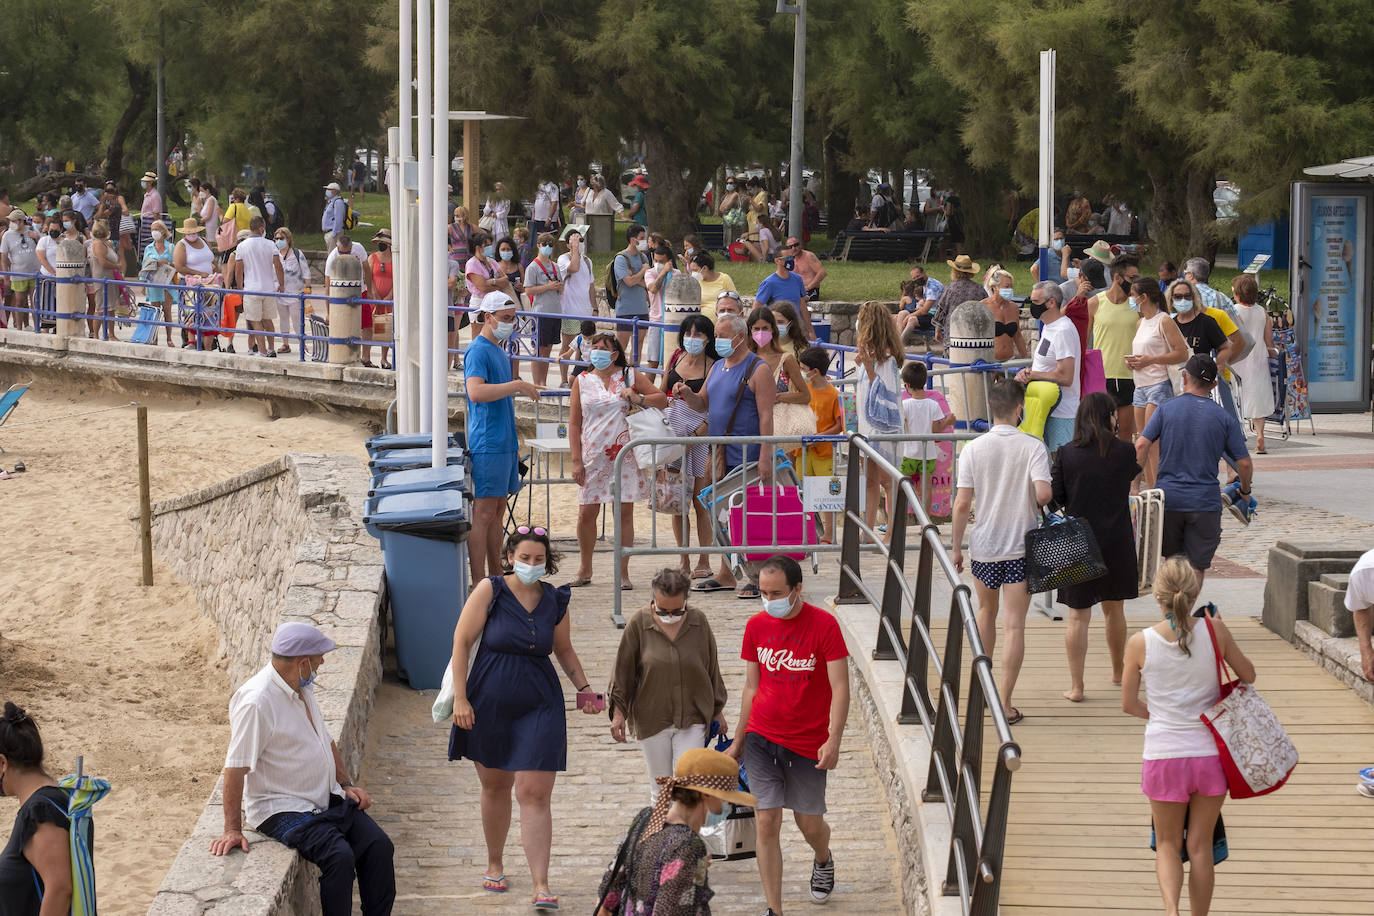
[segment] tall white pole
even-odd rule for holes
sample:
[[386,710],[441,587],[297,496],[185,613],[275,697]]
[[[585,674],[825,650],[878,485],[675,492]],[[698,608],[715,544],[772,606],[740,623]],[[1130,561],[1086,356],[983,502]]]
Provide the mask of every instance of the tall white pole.
[[432,112],[432,65],[431,0],[417,0],[418,101],[418,135],[419,233],[416,241],[418,250],[419,306],[421,432],[432,431],[432,339],[433,330],[432,311],[435,307],[427,287],[427,279],[433,274],[433,250],[424,237],[433,223],[433,179],[431,166],[433,121]]
[[[447,302],[447,235],[446,231],[449,148],[449,0],[436,0],[434,10],[434,114],[431,213],[425,231],[431,233],[428,243],[431,252],[430,295],[432,313],[431,399],[432,463],[435,468],[445,467],[447,460],[448,403]],[[445,201],[445,206],[437,206],[439,200]]]
[[806,0],[798,0],[794,36],[794,67],[791,117],[789,215],[788,233],[800,240],[804,238],[803,231],[804,212],[802,203],[803,141],[804,122],[806,19]]
[[1054,140],[1056,52],[1051,49],[1040,53],[1039,196],[1038,242],[1039,248],[1039,277],[1043,280],[1058,277],[1056,266],[1051,264],[1051,242],[1054,214]]
[[389,184],[392,217],[393,259],[395,274],[392,323],[396,346],[394,357],[397,399],[397,431],[405,433],[419,432],[417,394],[413,356],[416,342],[412,333],[416,300],[411,294],[411,281],[414,264],[414,244],[409,232],[410,195],[406,185],[406,166],[413,154],[412,134],[414,127],[412,122],[414,83],[414,15],[413,0],[399,0],[398,125],[393,136],[389,130],[389,146],[395,160]]
[[401,187],[402,166],[399,151],[401,127],[388,127],[388,143],[387,176],[390,193],[390,208],[393,244],[393,308],[392,325],[394,341],[394,351],[396,414],[396,433],[415,433],[410,423],[410,390],[406,383],[407,361],[410,342],[405,319],[410,302],[406,285],[407,272],[404,257],[406,239],[402,227],[406,204],[404,191]]

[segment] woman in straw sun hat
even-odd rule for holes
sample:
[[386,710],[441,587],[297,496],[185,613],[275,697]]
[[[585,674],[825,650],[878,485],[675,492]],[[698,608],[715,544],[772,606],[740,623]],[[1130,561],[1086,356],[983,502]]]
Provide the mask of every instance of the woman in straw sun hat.
[[659,777],[660,791],[655,804],[638,812],[622,845],[622,853],[606,872],[600,887],[598,916],[623,913],[651,913],[678,916],[708,912],[707,904],[714,895],[706,878],[711,856],[699,834],[708,813],[719,814],[723,809],[722,801],[753,808],[757,803],[754,796],[739,789],[738,762],[724,753],[707,748],[697,748],[684,752],[678,759],[672,777]]

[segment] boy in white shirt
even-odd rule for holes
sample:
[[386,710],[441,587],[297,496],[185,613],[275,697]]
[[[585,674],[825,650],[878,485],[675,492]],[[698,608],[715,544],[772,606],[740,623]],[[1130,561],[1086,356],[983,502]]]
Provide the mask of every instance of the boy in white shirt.
[[[926,394],[927,369],[924,363],[913,361],[902,367],[901,378],[908,396],[901,403],[904,435],[931,434],[943,432],[953,427],[954,418]],[[904,447],[904,454],[899,468],[902,473],[913,478],[913,485],[921,495],[923,506],[929,516],[931,483],[922,487],[922,478],[930,478],[936,466],[938,454],[936,444],[929,442],[907,442]]]

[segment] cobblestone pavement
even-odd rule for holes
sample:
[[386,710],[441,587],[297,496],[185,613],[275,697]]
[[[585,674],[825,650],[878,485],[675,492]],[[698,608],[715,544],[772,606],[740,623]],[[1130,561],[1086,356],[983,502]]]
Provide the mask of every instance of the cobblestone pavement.
[[[512,889],[505,896],[484,893],[479,884],[486,861],[479,814],[477,780],[470,762],[450,763],[446,758],[448,727],[434,724],[429,713],[435,692],[416,693],[392,676],[380,688],[371,722],[361,780],[374,799],[373,813],[396,843],[397,915],[475,912],[530,912],[531,883],[519,840],[519,811],[516,805],[504,863]],[[637,744],[618,745],[610,739],[605,717],[568,712],[569,770],[559,775],[553,801],[554,840],[550,879],[565,911],[591,913],[598,884],[632,815],[648,802],[648,779]],[[902,913],[900,863],[890,814],[858,711],[852,707],[838,769],[830,775],[828,794],[838,886],[826,910],[833,914]],[[609,581],[574,590],[572,638],[593,685],[607,682],[620,634],[609,622]],[[723,672],[730,694],[726,717],[736,720],[744,666],[737,653],[745,622],[760,604],[727,597],[692,600],[709,614],[721,649]],[[754,860],[712,864],[713,913],[760,915],[765,907]],[[785,907],[789,915],[809,906],[809,850],[789,818],[783,827]],[[645,559],[631,568],[638,587],[625,613],[649,598],[646,584],[653,566]],[[609,566],[609,556],[597,554],[597,571]],[[811,598],[819,604],[826,592],[818,590]],[[564,684],[571,705],[572,688]]]

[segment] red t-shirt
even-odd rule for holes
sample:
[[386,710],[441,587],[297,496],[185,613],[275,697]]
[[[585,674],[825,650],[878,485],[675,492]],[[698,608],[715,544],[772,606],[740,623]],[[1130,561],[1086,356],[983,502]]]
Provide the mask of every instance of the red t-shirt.
[[848,653],[838,622],[832,614],[804,602],[800,611],[793,619],[779,620],[764,612],[757,613],[747,622],[743,639],[741,657],[746,661],[760,664],[759,685],[751,707],[747,730],[809,759],[817,759],[820,748],[829,737],[829,716],[832,692],[826,666],[829,661],[847,658]]

